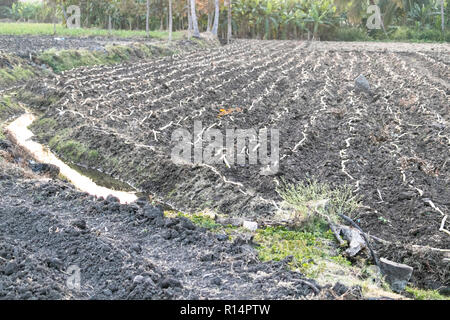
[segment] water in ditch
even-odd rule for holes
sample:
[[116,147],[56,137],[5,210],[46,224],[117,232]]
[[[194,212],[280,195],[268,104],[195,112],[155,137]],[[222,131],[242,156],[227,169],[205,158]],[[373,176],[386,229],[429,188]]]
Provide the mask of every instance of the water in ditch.
[[138,199],[140,195],[129,185],[100,172],[96,170],[88,169],[79,166],[65,164],[46,147],[31,139],[34,135],[28,128],[36,118],[32,113],[25,113],[7,126],[6,130],[10,135],[16,144],[32,157],[39,162],[51,164],[58,167],[61,175],[71,182],[77,189],[95,196],[105,198],[109,195],[117,197],[121,203],[130,203]]

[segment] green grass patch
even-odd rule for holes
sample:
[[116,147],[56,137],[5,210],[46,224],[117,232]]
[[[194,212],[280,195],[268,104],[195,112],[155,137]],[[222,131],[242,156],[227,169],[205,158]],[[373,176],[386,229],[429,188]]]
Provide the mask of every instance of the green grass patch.
[[[0,23],[0,35],[50,35],[63,36],[82,37],[95,36],[106,37],[110,36],[121,38],[146,37],[146,32],[141,30],[112,30],[110,35],[109,30],[96,28],[88,28],[70,29],[60,25],[56,25],[56,35],[54,32],[53,24],[45,23]],[[165,31],[150,31],[149,34],[151,38],[162,39],[168,39],[169,32]],[[173,32],[172,37],[173,40],[183,39],[184,32]]]
[[64,158],[69,160],[75,163],[85,163],[89,166],[95,167],[100,157],[98,150],[92,150],[87,147],[83,144],[77,141],[73,140],[64,140],[59,137],[61,136],[55,136],[50,140],[49,145],[52,149],[56,150],[58,154],[61,154]]
[[38,69],[33,67],[25,60],[14,55],[0,52],[0,61],[2,61],[2,65],[0,68],[0,86],[8,86],[12,85],[16,82],[21,81],[28,80],[34,77],[39,73]]
[[57,125],[57,121],[51,118],[42,118],[37,121],[37,125],[43,129],[44,130],[49,130],[54,129]]
[[[319,223],[306,228],[268,227],[260,229],[252,233],[260,261],[280,261],[289,258],[288,266],[292,269],[303,273],[306,277],[313,278],[322,285],[335,283],[338,281],[348,286],[358,285],[362,288],[363,294],[369,297],[387,297],[400,298],[400,296],[393,294],[388,287],[370,266],[364,264],[362,267],[356,267],[342,254],[340,249],[333,245],[334,237],[327,224]],[[239,235],[252,232],[241,227],[225,226],[218,223],[208,213],[185,214],[174,211],[164,211],[165,215],[169,217],[185,217],[191,220],[195,224],[217,234],[226,234],[231,241]]]
[[[304,182],[294,184],[283,181],[281,185],[277,187],[277,191],[284,201],[290,208],[291,217],[290,218],[295,225],[303,226],[319,224],[326,222],[325,216],[336,223],[339,214],[344,214],[351,217],[353,213],[359,206],[359,202],[358,198],[354,196],[350,187],[346,186],[337,187],[333,189],[327,184],[317,182],[309,179]],[[321,215],[316,214],[317,211]]]
[[87,66],[108,64],[117,62],[119,61],[112,61],[108,60],[107,55],[103,54],[99,52],[94,52],[86,50],[67,50],[57,51],[53,49],[44,52],[39,55],[38,58],[41,62],[46,64],[52,68],[55,72],[59,72],[82,66]]
[[297,270],[310,277],[315,278],[326,269],[330,262],[347,267],[351,266],[350,262],[338,252],[332,250],[330,244],[333,238],[331,231],[313,232],[296,229],[291,230],[283,227],[270,227],[256,231],[255,242],[259,245],[257,248],[261,261],[280,261],[288,257],[291,257],[289,264],[292,269]]
[[29,127],[32,132],[42,141],[51,141],[50,146],[54,148],[62,141],[64,137],[66,137],[69,132],[69,129],[62,130],[55,134],[55,129],[57,126],[57,121],[51,118],[43,118],[37,120],[32,123]]
[[1,68],[0,71],[0,84],[3,85],[9,85],[15,82],[25,80],[31,79],[35,74],[30,68],[17,65],[12,68]]
[[167,211],[166,210],[165,215],[171,217],[184,217],[190,219],[193,223],[199,227],[205,228],[211,231],[225,231],[227,228],[216,222],[215,220],[203,213],[198,213],[190,215],[191,214],[186,214],[179,212],[171,211]]
[[337,28],[330,32],[322,34],[321,40],[330,41],[373,41],[368,34],[366,29],[364,29],[353,27],[343,27],[341,28]]
[[450,300],[450,297],[447,297],[440,294],[435,290],[424,290],[410,287],[406,287],[405,291],[410,294],[414,296],[414,299],[419,300]]
[[82,144],[76,141],[72,140],[68,140],[57,144],[56,147],[56,151],[59,152],[64,155],[64,157],[69,159],[75,162],[79,162],[81,159],[82,155],[88,152],[87,148]]
[[[310,277],[317,277],[320,273],[326,269],[329,262],[345,267],[350,267],[351,263],[336,250],[331,250],[330,244],[334,239],[332,233],[325,224],[320,224],[308,229],[290,229],[283,227],[267,227],[262,229],[258,229],[254,234],[254,240],[259,257],[263,261],[280,261],[288,257],[293,257],[289,264],[292,269],[300,271]],[[185,217],[191,220],[196,225],[207,229],[216,233],[226,233],[232,239],[241,233],[249,233],[249,231],[240,227],[226,226],[220,224],[206,214],[202,213],[198,213],[190,215],[166,210],[165,215],[171,217]]]
[[99,158],[99,152],[96,150],[89,150],[87,155],[88,159],[90,162],[97,161]]
[[13,116],[20,113],[22,109],[19,104],[18,104],[13,100],[11,96],[7,95],[5,95],[0,97],[0,120],[4,121]]
[[48,145],[51,150],[54,151],[65,160],[76,164],[79,163],[83,163],[90,167],[95,167],[98,163],[100,156],[99,152],[96,150],[89,149],[86,145],[78,141],[69,138],[70,134],[70,129],[65,129],[55,132],[53,128],[55,128],[57,124],[54,119],[47,118],[43,118],[31,124],[30,128],[41,141],[48,141]]
[[38,55],[38,60],[52,68],[56,72],[60,72],[83,66],[104,65],[108,65],[120,63],[134,59],[151,58],[149,57],[167,55],[174,53],[169,49],[156,44],[148,45],[141,43],[126,46],[118,45],[110,45],[106,46],[105,50],[92,51],[80,49],[60,50],[50,49]]

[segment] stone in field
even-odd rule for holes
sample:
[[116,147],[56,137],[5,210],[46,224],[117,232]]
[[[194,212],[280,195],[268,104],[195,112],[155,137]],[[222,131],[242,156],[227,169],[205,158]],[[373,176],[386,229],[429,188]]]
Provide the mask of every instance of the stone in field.
[[360,74],[355,80],[355,88],[360,91],[364,91],[369,92],[371,91],[370,85],[368,81],[365,77],[364,75]]
[[359,230],[349,227],[342,227],[341,232],[343,234],[343,238],[349,242],[349,246],[346,250],[345,252],[351,257],[353,257],[357,255],[360,251],[366,249],[367,245]]
[[397,292],[400,292],[404,290],[407,284],[411,277],[413,270],[413,268],[407,265],[393,262],[384,258],[380,258],[380,265],[382,273],[386,277],[386,281],[390,284],[392,289]]
[[47,174],[51,176],[52,177],[56,177],[60,174],[60,169],[56,166],[52,164],[42,163],[36,162],[30,159],[28,163],[30,168],[34,173],[41,174]]
[[245,221],[244,220],[243,225],[244,228],[249,230],[253,232],[258,228],[258,226],[257,222],[249,221]]

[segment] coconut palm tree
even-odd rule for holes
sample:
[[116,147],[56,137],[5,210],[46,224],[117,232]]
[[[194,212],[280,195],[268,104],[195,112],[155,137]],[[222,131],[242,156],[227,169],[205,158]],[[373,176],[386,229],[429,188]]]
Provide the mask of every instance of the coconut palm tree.
[[229,44],[232,36],[232,28],[231,24],[232,20],[231,13],[231,0],[228,0],[228,19],[227,23],[228,27],[227,38],[227,44]]
[[150,5],[150,0],[147,0],[146,3],[146,36],[149,37],[149,21]]
[[219,0],[215,0],[215,8],[214,21],[212,31],[213,34],[217,36],[219,23]]
[[200,36],[198,25],[198,22],[196,14],[195,4],[195,0],[190,0],[191,12],[192,25],[193,25],[194,32],[193,36],[197,38],[201,37]]
[[354,0],[350,1],[346,0],[335,0],[335,3],[338,10],[342,12],[348,10],[348,18],[350,22],[355,23],[361,23],[364,16],[369,5],[378,5],[383,13],[382,18],[381,25],[383,29],[392,22],[393,17],[395,12],[398,8],[403,8],[403,4],[404,0],[381,0],[377,1],[373,0]]
[[172,24],[173,20],[172,13],[172,0],[169,0],[169,41],[173,40],[172,39]]
[[192,20],[190,8],[190,0],[186,0],[187,2],[186,8],[187,8],[188,25],[188,30],[189,36],[190,36],[192,29]]

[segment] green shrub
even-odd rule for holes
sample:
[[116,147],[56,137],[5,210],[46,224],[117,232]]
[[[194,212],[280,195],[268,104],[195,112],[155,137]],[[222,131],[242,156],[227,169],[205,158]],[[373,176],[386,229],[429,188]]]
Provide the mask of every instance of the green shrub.
[[295,209],[294,222],[304,225],[312,224],[318,227],[325,222],[321,217],[314,213],[316,209],[321,215],[326,216],[333,221],[337,221],[339,213],[349,216],[358,208],[359,204],[358,198],[354,196],[350,187],[346,186],[342,186],[332,189],[328,184],[320,183],[314,180],[308,180],[305,182],[300,182],[296,184],[287,183],[283,180],[281,185],[277,187],[277,191],[284,201]]
[[389,37],[391,40],[398,41],[420,41],[429,42],[450,41],[450,30],[447,30],[443,36],[441,31],[437,29],[419,29],[404,27],[398,27],[392,33]]
[[372,40],[365,29],[361,28],[353,27],[340,27],[342,28],[337,28],[333,30],[334,31],[327,34],[324,34],[321,39],[323,40],[334,41],[368,41]]
[[438,292],[434,290],[427,290],[419,289],[411,287],[406,287],[405,291],[410,294],[417,300],[450,300],[450,297],[447,297],[443,296]]
[[390,38],[393,40],[402,40],[411,39],[413,38],[413,34],[412,29],[405,27],[399,27],[401,28],[397,28],[393,33]]

